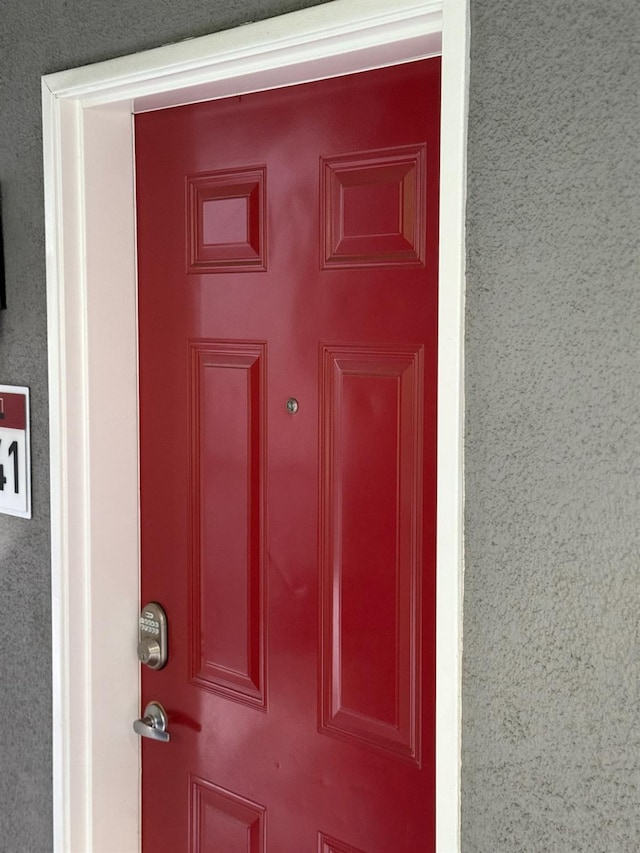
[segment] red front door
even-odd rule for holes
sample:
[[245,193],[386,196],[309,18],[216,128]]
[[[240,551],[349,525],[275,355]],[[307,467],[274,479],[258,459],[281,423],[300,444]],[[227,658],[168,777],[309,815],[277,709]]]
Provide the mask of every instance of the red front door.
[[139,274],[143,602],[159,601],[168,615],[169,659],[163,670],[143,669],[142,702],[159,701],[168,712],[169,743],[143,739],[143,850],[230,853],[415,853],[434,850],[435,468],[439,60],[430,60],[341,78],[137,116],[136,120]]

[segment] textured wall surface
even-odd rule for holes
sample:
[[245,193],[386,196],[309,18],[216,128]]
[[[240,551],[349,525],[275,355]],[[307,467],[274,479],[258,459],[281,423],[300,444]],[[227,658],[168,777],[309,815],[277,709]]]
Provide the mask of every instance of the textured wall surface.
[[463,850],[467,853],[592,851],[614,853],[640,850],[640,650],[638,640],[640,609],[640,6],[636,0],[558,2],[550,0],[471,0],[472,32],[469,151],[467,333],[466,542],[463,755]]
[[48,495],[48,438],[45,271],[40,75],[231,27],[318,4],[324,0],[79,0],[3,0],[0,4],[0,171],[6,264],[8,310],[0,313],[0,383],[29,385],[32,395],[33,521],[19,520],[0,515],[0,853],[43,853],[52,849],[50,706],[50,572]]

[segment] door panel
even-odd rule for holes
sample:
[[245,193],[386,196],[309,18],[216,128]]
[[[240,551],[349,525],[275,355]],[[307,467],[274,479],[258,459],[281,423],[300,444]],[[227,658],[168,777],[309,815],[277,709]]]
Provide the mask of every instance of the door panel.
[[415,853],[434,849],[435,454],[439,60],[430,60],[338,79],[136,116],[140,343],[142,596],[165,606],[169,625],[169,661],[163,670],[142,672],[142,704],[157,700],[167,709],[171,742],[143,741],[143,850],[150,851]]
[[321,486],[323,496],[320,524],[321,539],[323,719],[322,731],[348,737],[420,761],[421,561],[423,394],[423,348],[323,347],[322,443]]
[[192,681],[202,687],[240,701],[264,706],[264,629],[265,431],[265,345],[233,342],[191,342],[191,398],[190,402],[192,451],[190,485],[192,555],[190,610],[188,620],[191,636]]

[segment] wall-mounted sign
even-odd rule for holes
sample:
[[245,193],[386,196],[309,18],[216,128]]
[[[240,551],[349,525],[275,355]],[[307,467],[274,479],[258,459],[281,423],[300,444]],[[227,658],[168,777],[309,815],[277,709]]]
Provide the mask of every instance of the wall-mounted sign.
[[29,422],[29,389],[24,387],[0,385],[0,513],[31,519],[31,484]]

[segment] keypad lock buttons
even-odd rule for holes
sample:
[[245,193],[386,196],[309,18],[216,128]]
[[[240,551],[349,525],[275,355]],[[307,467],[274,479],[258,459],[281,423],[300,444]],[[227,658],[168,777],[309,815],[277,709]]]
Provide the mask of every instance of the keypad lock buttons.
[[151,602],[143,607],[139,620],[139,632],[137,653],[140,662],[152,669],[157,670],[165,666],[168,654],[167,641],[167,619],[163,608],[155,602]]

